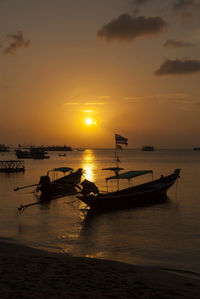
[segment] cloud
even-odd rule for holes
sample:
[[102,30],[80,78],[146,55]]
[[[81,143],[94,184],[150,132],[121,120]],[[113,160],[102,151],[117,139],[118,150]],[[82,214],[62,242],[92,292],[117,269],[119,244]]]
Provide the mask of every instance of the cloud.
[[85,110],[81,110],[82,112],[87,113],[97,113],[96,110],[89,110],[83,109]]
[[134,7],[136,9],[138,9],[146,11],[146,7],[148,6],[148,9],[158,10],[161,14],[166,16],[168,14],[175,14],[176,19],[177,21],[177,19],[183,23],[183,22],[194,21],[199,20],[200,10],[200,0],[128,0],[128,3]]
[[147,3],[151,1],[152,0],[129,0],[130,5],[131,4],[142,5]]
[[112,20],[108,23],[103,26],[97,33],[98,37],[107,41],[117,40],[130,42],[131,41],[139,37],[144,36],[159,34],[162,31],[167,27],[167,24],[162,18],[158,17],[147,17],[143,16],[133,17],[128,14],[121,14],[120,16]]
[[200,72],[200,61],[198,60],[193,60],[185,58],[181,59],[176,59],[174,60],[166,59],[160,67],[155,73],[155,74],[159,76],[164,75],[170,75],[185,74],[189,74],[193,73]]
[[110,103],[108,102],[103,101],[105,102],[85,102],[81,101],[79,102],[75,102],[71,101],[73,102],[65,102],[64,105],[67,106],[71,106],[84,105],[88,106],[91,105],[89,106],[94,105],[92,106],[99,105],[97,106],[101,105],[105,105]]
[[101,99],[110,99],[110,96],[99,96],[96,98]]
[[182,21],[187,21],[187,20],[192,18],[194,14],[199,12],[200,6],[200,0],[179,0],[177,1],[173,1],[172,6],[173,11],[180,17]]
[[198,100],[191,95],[186,94],[182,93],[170,93],[168,94],[159,94],[155,95],[155,100],[160,103],[166,104],[170,102],[170,103],[183,104],[195,104],[199,102]]
[[186,47],[190,47],[194,45],[192,43],[179,41],[173,40],[167,40],[163,45],[164,47],[169,48],[175,48]]
[[29,47],[31,43],[30,40],[25,39],[23,35],[23,32],[19,31],[15,34],[9,34],[7,35],[7,39],[11,40],[11,41],[7,47],[3,49],[3,54],[15,54],[18,48],[25,48]]
[[71,106],[80,104],[77,102],[67,102],[63,104],[66,105],[70,105]]
[[178,92],[176,93],[157,94],[143,96],[125,97],[124,100],[126,100],[128,102],[133,104],[142,102],[146,101],[151,102],[156,102],[162,104],[174,103],[177,104],[189,104],[191,105],[200,104],[200,100],[189,94],[179,93]]
[[177,11],[181,11],[189,9],[194,9],[200,5],[200,1],[198,0],[179,0],[177,1],[173,1],[173,9]]
[[84,105],[104,105],[108,104],[108,102],[85,102]]

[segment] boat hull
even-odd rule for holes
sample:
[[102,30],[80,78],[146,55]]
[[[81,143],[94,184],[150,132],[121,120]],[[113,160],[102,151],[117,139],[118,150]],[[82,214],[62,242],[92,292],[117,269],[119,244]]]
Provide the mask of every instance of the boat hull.
[[101,193],[97,195],[93,195],[85,196],[87,195],[78,196],[79,199],[90,207],[91,210],[98,211],[103,211],[119,209],[145,205],[150,204],[156,202],[161,202],[167,198],[167,190],[175,183],[179,176],[180,171],[178,168],[174,173],[166,177],[161,177],[160,179],[147,183],[133,187],[128,188],[113,192],[107,193],[105,194]]
[[69,184],[51,184],[47,187],[40,187],[38,188],[40,189],[36,190],[41,192],[41,196],[45,198],[47,197],[51,197],[57,195],[61,195],[68,194],[68,193],[72,194],[77,192],[76,188],[73,185]]

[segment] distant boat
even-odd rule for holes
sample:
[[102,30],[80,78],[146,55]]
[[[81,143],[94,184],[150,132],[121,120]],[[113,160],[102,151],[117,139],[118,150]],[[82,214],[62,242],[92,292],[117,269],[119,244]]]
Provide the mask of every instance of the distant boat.
[[[146,205],[150,203],[163,201],[166,197],[167,190],[174,184],[179,177],[180,169],[176,169],[173,173],[165,177],[162,174],[159,179],[151,181],[147,183],[141,184],[130,188],[130,183],[133,178],[153,172],[152,170],[138,170],[119,173],[119,172],[124,169],[119,167],[119,158],[117,155],[117,147],[115,147],[115,167],[105,168],[102,170],[107,170],[114,171],[115,175],[110,177],[106,178],[106,185],[109,180],[116,180],[117,184],[118,190],[111,192],[100,192],[97,186],[92,182],[85,180],[81,183],[82,187],[81,195],[77,196],[79,200],[85,203],[89,207],[91,211],[104,211],[134,207],[140,205]],[[119,190],[119,181],[122,179],[127,179],[129,182],[129,187]],[[118,141],[121,144],[127,144],[128,139],[121,136],[117,134],[116,142],[116,146]]]
[[4,145],[5,144],[0,144],[0,152],[9,152],[9,147]]
[[155,150],[154,146],[143,146],[142,149],[142,151],[154,151]]
[[30,158],[31,160],[32,156],[31,154],[30,151],[25,150],[25,151],[20,150],[22,149],[18,149],[16,150],[15,151],[16,155],[18,159],[29,159]]
[[63,154],[58,154],[58,156],[63,156],[61,157],[66,156],[68,155],[65,153],[61,153]]
[[43,148],[47,151],[72,151],[72,147],[70,146],[62,145],[64,146],[60,145],[57,145],[53,146],[46,146]]
[[28,150],[24,150],[24,151],[20,149],[20,147],[19,145],[19,149],[15,150],[16,155],[18,159],[46,159],[51,158],[47,155],[48,151],[47,153],[44,148],[40,147],[32,147]]

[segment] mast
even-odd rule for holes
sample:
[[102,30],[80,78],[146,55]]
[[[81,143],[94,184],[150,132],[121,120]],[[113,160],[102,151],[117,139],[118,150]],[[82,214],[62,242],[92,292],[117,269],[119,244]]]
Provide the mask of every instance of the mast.
[[118,134],[115,134],[115,162],[116,168],[115,172],[117,179],[117,187],[119,191],[119,177],[118,179],[119,173],[119,169],[120,171],[119,164],[120,160],[118,155],[117,153],[118,145],[120,145],[125,144],[127,147],[128,143],[128,138],[126,138]]
[[[110,170],[115,172],[115,174],[117,181],[117,188],[119,191],[119,171],[123,169],[119,167],[120,160],[118,155],[117,150],[119,147],[119,145],[123,144],[128,145],[128,138],[122,137],[121,135],[115,134],[115,140],[114,155],[114,159],[115,167],[104,168],[101,170]],[[110,178],[106,178],[106,186],[107,184],[107,179],[109,179]],[[107,188],[108,190],[108,185]]]
[[118,155],[117,153],[117,149],[116,134],[115,136],[115,165],[116,167],[115,174],[117,178],[117,190],[119,190],[119,177],[118,179],[119,171],[119,164],[120,160]]
[[119,170],[118,171],[119,165],[120,160],[118,155],[117,152],[117,145],[115,145],[115,160],[116,172],[116,176],[118,174]]

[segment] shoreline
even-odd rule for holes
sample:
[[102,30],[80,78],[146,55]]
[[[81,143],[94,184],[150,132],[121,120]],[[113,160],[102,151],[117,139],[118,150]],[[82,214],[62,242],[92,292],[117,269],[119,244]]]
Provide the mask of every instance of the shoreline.
[[171,269],[160,269],[151,267],[137,266],[113,261],[71,256],[63,253],[54,253],[40,250],[0,240],[0,255],[1,265],[0,269],[1,273],[0,283],[1,299],[12,298],[94,298],[188,298],[200,298],[200,277],[198,274]]

